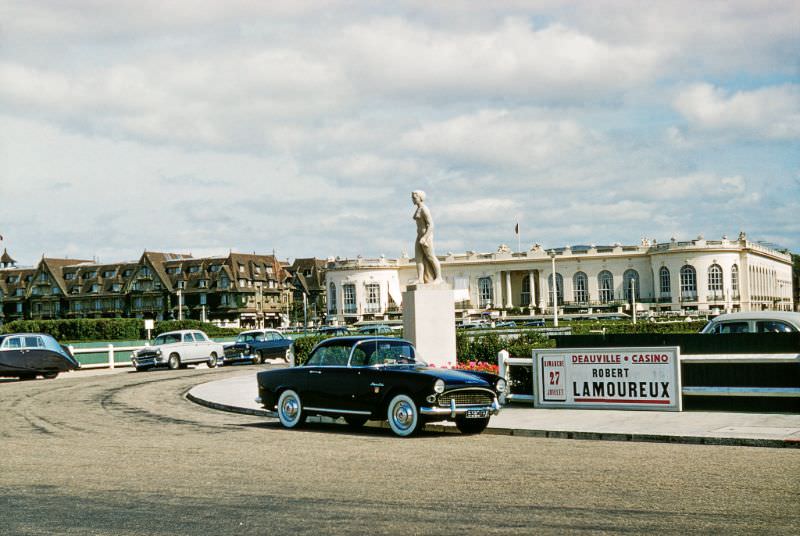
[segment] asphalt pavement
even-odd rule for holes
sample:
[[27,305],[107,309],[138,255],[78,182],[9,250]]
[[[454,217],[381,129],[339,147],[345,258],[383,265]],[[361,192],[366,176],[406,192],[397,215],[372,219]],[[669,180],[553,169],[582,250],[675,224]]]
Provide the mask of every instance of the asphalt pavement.
[[[505,406],[499,415],[492,417],[488,429],[484,432],[503,435],[615,441],[634,441],[745,446],[800,448],[800,414],[691,411],[674,412],[644,411],[551,409],[535,408],[528,404],[514,403]],[[202,405],[220,410],[275,418],[274,413],[265,410],[254,401],[257,395],[256,371],[249,366],[241,375],[199,384],[188,391],[187,398]],[[457,433],[455,426],[445,423],[427,425],[426,429]],[[369,422],[374,426],[388,426],[384,423]]]

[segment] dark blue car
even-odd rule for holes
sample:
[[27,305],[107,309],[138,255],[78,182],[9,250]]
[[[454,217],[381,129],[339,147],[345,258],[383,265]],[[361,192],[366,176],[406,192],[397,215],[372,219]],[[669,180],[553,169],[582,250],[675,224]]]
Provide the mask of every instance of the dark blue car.
[[222,365],[237,362],[250,362],[256,364],[262,363],[267,359],[280,358],[288,363],[292,357],[294,340],[286,337],[278,331],[273,329],[259,329],[242,332],[238,335],[235,342],[224,346],[224,357],[219,364]]

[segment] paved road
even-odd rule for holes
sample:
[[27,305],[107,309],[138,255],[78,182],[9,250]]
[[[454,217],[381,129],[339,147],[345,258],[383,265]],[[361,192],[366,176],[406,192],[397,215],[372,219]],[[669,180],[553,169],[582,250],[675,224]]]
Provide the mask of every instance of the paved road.
[[353,432],[340,425],[310,425],[302,431],[284,431],[274,420],[214,411],[186,401],[182,395],[195,384],[243,372],[237,369],[199,369],[75,376],[48,381],[0,382],[0,505],[2,534],[166,534],[434,534],[555,533],[575,532],[796,534],[800,521],[800,451],[785,449],[564,440],[484,435],[473,437],[434,433],[402,440],[379,428]]

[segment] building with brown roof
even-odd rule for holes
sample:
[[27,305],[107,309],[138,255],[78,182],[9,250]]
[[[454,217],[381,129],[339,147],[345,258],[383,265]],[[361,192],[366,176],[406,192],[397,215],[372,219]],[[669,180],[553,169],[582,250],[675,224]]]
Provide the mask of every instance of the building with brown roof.
[[184,254],[145,251],[137,261],[117,263],[100,263],[84,260],[43,258],[35,268],[17,268],[12,261],[0,269],[0,322],[21,319],[129,317],[163,319],[197,319],[224,325],[247,327],[276,327],[287,323],[292,296],[289,274],[273,255],[231,253],[227,256],[197,258]]

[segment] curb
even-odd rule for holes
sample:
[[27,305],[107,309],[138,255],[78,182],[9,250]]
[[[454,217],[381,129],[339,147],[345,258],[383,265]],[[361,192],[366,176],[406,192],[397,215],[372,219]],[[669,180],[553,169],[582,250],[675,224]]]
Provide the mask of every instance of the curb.
[[[628,434],[604,432],[585,432],[506,428],[493,427],[489,426],[483,434],[507,436],[539,438],[606,441],[637,442],[701,445],[732,446],[772,448],[800,448],[800,440],[766,439],[709,437],[703,436],[677,436],[653,434]],[[202,406],[217,410],[254,416],[277,418],[277,413],[265,410],[239,407],[210,401],[195,396],[188,390],[185,395],[186,399]],[[427,424],[424,429],[435,432],[460,434],[456,427],[439,424]],[[388,429],[388,423],[372,421],[368,426]]]

